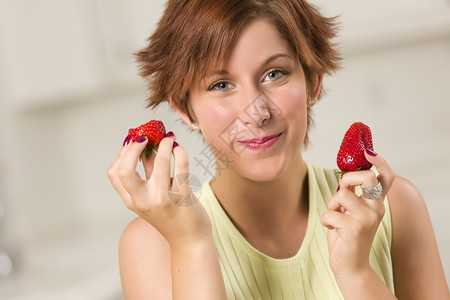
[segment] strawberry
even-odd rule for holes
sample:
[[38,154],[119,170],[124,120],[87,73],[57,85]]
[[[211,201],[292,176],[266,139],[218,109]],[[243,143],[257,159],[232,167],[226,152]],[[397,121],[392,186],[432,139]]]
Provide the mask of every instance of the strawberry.
[[128,133],[131,137],[133,142],[138,138],[143,135],[147,136],[148,142],[144,151],[144,155],[148,158],[151,156],[152,152],[157,150],[160,142],[165,136],[166,132],[163,122],[156,120],[151,120],[151,121],[140,126],[136,128],[129,129]]
[[366,148],[373,151],[373,145],[371,131],[369,127],[361,122],[357,122],[352,124],[345,134],[340,147],[337,157],[337,163],[342,175],[347,172],[363,170],[369,170],[373,165],[367,161],[364,154]]

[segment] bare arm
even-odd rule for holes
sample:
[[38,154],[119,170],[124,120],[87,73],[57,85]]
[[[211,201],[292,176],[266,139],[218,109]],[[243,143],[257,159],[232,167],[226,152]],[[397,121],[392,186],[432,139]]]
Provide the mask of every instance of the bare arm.
[[[392,252],[395,294],[397,298],[401,300],[405,299],[409,300],[420,299],[449,300],[450,296],[431,222],[424,200],[418,190],[411,183],[400,177],[395,177],[388,194],[392,219],[393,234],[392,239]],[[336,276],[343,294],[346,295],[346,299],[359,299],[363,294],[365,299],[394,299],[394,297],[374,271],[369,268],[365,268],[360,271],[349,276]]]
[[174,299],[203,299],[207,300],[214,299],[226,299],[226,294],[224,284],[217,252],[212,235],[211,237],[194,245],[179,245],[172,247],[171,254],[171,258],[172,282],[173,286],[172,290]]
[[126,300],[155,299],[167,300],[172,298],[171,274],[170,269],[170,247],[162,235],[147,222],[141,218],[137,218],[124,229],[119,244],[119,263],[122,288]]
[[446,299],[450,299],[449,290],[446,281],[431,221],[423,198],[418,190],[411,183],[400,177],[396,177],[388,196],[392,215],[393,233],[392,250],[394,277],[394,285],[398,299],[431,299],[435,300]]
[[[371,267],[369,257],[371,246],[378,227],[385,213],[384,197],[389,190],[394,180],[395,175],[385,160],[380,155],[374,156],[366,154],[366,158],[377,168],[379,176],[370,170],[366,171],[348,172],[340,178],[340,189],[330,200],[327,211],[321,217],[322,224],[328,228],[328,245],[330,256],[330,264],[340,289],[346,300],[355,299],[381,299],[385,300],[396,299],[392,292]],[[382,185],[383,193],[378,199],[368,199],[355,194],[355,187],[368,188],[376,186],[378,182]]]
[[[138,160],[147,142],[136,142],[123,146],[117,158],[108,170],[108,177],[128,208],[140,216],[125,229],[120,240],[119,253],[121,277],[126,300],[152,299],[226,299],[226,294],[217,253],[213,239],[211,223],[205,210],[192,192],[188,183],[189,166],[187,152],[180,146],[173,148],[174,137],[166,137],[160,143],[157,155],[154,151],[150,158],[142,158],[146,178],[144,180],[136,170]],[[171,176],[170,162],[172,154],[174,159],[173,178]]]
[[141,218],[137,218],[127,226],[121,237],[119,245],[119,262],[121,279],[124,296],[126,300],[177,299],[226,299],[221,272],[216,249],[212,238],[196,245],[184,245],[185,247],[172,250],[162,235],[147,222]]

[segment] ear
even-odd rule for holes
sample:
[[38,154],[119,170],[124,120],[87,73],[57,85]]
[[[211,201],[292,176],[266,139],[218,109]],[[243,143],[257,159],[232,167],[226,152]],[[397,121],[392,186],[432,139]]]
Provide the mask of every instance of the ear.
[[169,103],[172,107],[179,115],[182,119],[190,128],[194,130],[199,129],[194,127],[190,119],[186,113],[182,112],[175,102],[174,102],[172,97],[169,97]]
[[312,99],[309,99],[308,102],[308,106],[311,107],[315,105],[316,104],[320,94],[322,85],[323,78],[323,74],[317,74],[314,79],[313,82],[314,87],[314,91]]

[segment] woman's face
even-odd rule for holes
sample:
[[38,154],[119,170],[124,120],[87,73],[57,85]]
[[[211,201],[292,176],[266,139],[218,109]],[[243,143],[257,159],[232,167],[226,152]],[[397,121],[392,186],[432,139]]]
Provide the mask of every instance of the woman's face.
[[216,157],[219,173],[230,172],[257,181],[266,181],[275,179],[292,166],[301,161],[300,149],[306,134],[307,126],[307,89],[303,69],[288,42],[281,37],[278,31],[265,20],[256,20],[248,25],[241,34],[229,55],[218,70],[213,71],[190,90],[190,103],[204,137]]

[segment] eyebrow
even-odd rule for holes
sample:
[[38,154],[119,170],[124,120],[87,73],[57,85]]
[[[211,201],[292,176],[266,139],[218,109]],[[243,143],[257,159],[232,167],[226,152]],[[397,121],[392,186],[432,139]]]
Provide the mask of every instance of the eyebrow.
[[276,54],[270,57],[264,62],[262,66],[264,66],[268,65],[272,62],[280,58],[287,58],[291,60],[293,60],[291,56],[287,54],[279,53],[281,54]]
[[223,69],[221,70],[219,70],[211,74],[210,76],[224,76],[229,75],[229,72],[227,70]]
[[[281,53],[280,54],[276,54],[266,59],[262,65],[262,67],[264,67],[268,65],[274,61],[280,58],[287,58],[291,60],[293,60],[293,59],[290,55]],[[210,75],[211,76],[225,76],[229,75],[229,72],[227,70],[223,69],[219,70],[218,70]]]

